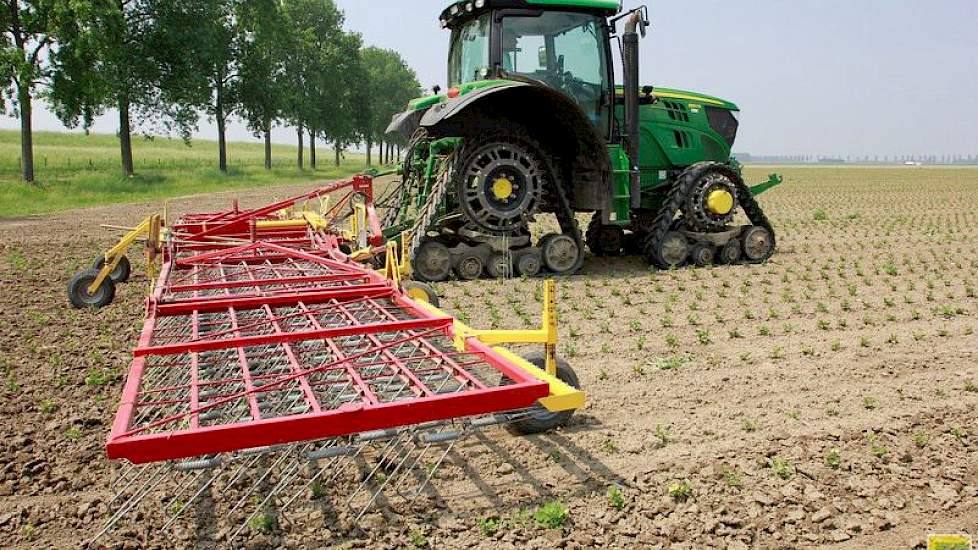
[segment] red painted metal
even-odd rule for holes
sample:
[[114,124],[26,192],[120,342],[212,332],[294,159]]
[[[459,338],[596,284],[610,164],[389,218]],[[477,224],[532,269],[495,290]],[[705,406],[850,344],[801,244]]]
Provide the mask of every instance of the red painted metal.
[[371,246],[381,244],[370,178],[360,177],[262,208],[185,216],[175,224],[157,284],[147,303],[147,314],[106,449],[108,456],[138,463],[173,460],[272,445],[341,436],[432,421],[525,408],[548,394],[548,387],[477,340],[468,338],[458,350],[451,319],[435,316],[405,297],[392,283],[368,267],[348,260],[340,250],[341,238],[327,231],[264,231],[253,223],[289,206],[336,191],[348,193],[326,213],[334,218],[356,192],[366,199]]

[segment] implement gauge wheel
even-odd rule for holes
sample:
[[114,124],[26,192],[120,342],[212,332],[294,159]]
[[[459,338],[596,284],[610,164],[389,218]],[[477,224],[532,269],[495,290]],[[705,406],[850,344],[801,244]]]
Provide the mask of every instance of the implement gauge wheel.
[[108,276],[94,293],[89,293],[89,288],[96,279],[100,271],[92,269],[77,273],[69,282],[67,291],[69,300],[73,307],[80,309],[85,308],[101,308],[107,306],[113,301],[115,294],[115,283]]
[[[538,404],[532,408],[529,416],[510,424],[511,428],[517,433],[524,435],[530,435],[549,431],[567,424],[576,411],[572,410],[557,412],[551,412]],[[576,374],[570,366],[562,359],[558,357],[556,361],[556,377],[575,388],[581,388]],[[532,352],[524,356],[524,359],[542,370],[545,369],[545,354],[541,352]]]
[[[115,284],[128,282],[131,274],[131,266],[127,256],[122,256],[114,269],[109,274],[109,276]],[[104,255],[98,255],[93,263],[93,267],[96,271],[100,270],[106,264]]]
[[407,280],[402,282],[402,288],[405,294],[409,298],[416,301],[424,301],[436,307],[440,307],[439,297],[433,287],[423,282]]

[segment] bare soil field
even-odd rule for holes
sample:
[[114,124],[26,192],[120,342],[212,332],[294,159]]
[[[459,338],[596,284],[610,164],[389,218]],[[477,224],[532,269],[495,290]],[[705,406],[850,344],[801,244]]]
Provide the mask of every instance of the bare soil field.
[[[651,272],[641,258],[587,258],[582,274],[560,281],[561,355],[574,366],[589,399],[565,430],[522,439],[498,428],[457,445],[433,480],[433,494],[413,505],[380,505],[356,525],[308,505],[302,520],[250,535],[247,547],[492,548],[921,548],[929,532],[978,532],[978,213],[978,169],[784,167],[787,182],[759,199],[778,231],[779,252],[765,265]],[[0,220],[0,539],[10,548],[82,546],[106,518],[112,468],[102,452],[143,317],[143,302],[149,282],[135,256],[133,282],[119,287],[115,304],[100,311],[71,310],[63,293],[69,277],[113,241],[99,223],[132,224],[161,205],[131,204],[81,210],[45,217]],[[438,286],[444,308],[477,327],[522,328],[538,324],[541,280],[448,282]],[[185,524],[161,534],[159,518],[142,514],[99,543],[112,547],[225,547],[227,531]],[[204,210],[229,203],[231,193],[173,200],[171,211]],[[244,206],[270,202],[271,191],[238,192]],[[558,521],[538,511],[565,508]],[[305,187],[275,189],[280,198]],[[762,180],[763,170],[750,169],[750,180]]]

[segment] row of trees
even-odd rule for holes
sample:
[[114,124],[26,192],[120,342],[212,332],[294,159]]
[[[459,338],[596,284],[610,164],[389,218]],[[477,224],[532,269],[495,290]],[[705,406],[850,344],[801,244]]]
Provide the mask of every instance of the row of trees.
[[137,132],[177,134],[188,140],[203,115],[217,126],[218,168],[227,171],[226,127],[236,117],[265,142],[265,168],[271,169],[271,130],[276,124],[295,128],[298,144],[297,166],[304,167],[304,140],[309,140],[309,165],[316,166],[316,142],[334,145],[337,164],[342,150],[356,143],[367,143],[368,154],[376,142],[389,154],[383,131],[392,116],[421,91],[415,74],[396,52],[363,46],[360,35],[343,31],[343,14],[331,0],[4,0],[0,5],[0,108],[21,119],[23,180],[34,181],[31,115],[34,100],[45,99],[57,117],[68,127],[90,127],[96,118],[114,108],[118,114],[121,166],[125,174],[133,175],[132,134]]

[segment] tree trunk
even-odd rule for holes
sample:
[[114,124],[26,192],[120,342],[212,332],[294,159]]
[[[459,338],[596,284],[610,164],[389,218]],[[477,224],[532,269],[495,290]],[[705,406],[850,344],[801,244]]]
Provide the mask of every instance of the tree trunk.
[[384,143],[383,139],[380,139],[378,145],[378,164],[383,165],[385,164],[384,153]]
[[339,167],[340,165],[341,145],[339,140],[337,140],[334,146],[335,162],[335,166]]
[[227,173],[226,125],[226,119],[224,111],[224,106],[223,85],[219,83],[216,87],[215,117],[217,122],[218,136],[219,160],[219,170],[223,173]]
[[396,158],[398,163],[402,162],[401,161],[401,156],[402,152],[400,143],[396,147]]
[[271,137],[270,133],[271,127],[271,120],[266,120],[264,124],[264,130],[263,134],[264,144],[264,165],[266,170],[271,170],[272,166],[272,156]]
[[32,128],[32,100],[29,87],[25,86],[20,86],[18,90],[18,96],[21,127],[21,138],[22,160],[21,164],[23,181],[28,182],[34,182],[35,178],[34,171],[33,139]]
[[128,98],[125,94],[121,94],[118,101],[119,119],[119,132],[121,163],[125,176],[130,177],[134,176],[134,167],[131,136],[130,105]]
[[316,134],[313,130],[309,130],[309,136],[310,158],[310,165],[311,169],[315,170],[317,162],[316,153]]
[[371,157],[373,144],[372,139],[368,137],[366,141],[366,149],[367,153],[366,158],[366,162],[367,166],[372,166],[372,161]]
[[297,128],[298,145],[298,149],[297,164],[299,170],[303,170],[304,168],[303,156],[304,152],[304,145],[303,140],[304,130],[302,124],[300,123]]

